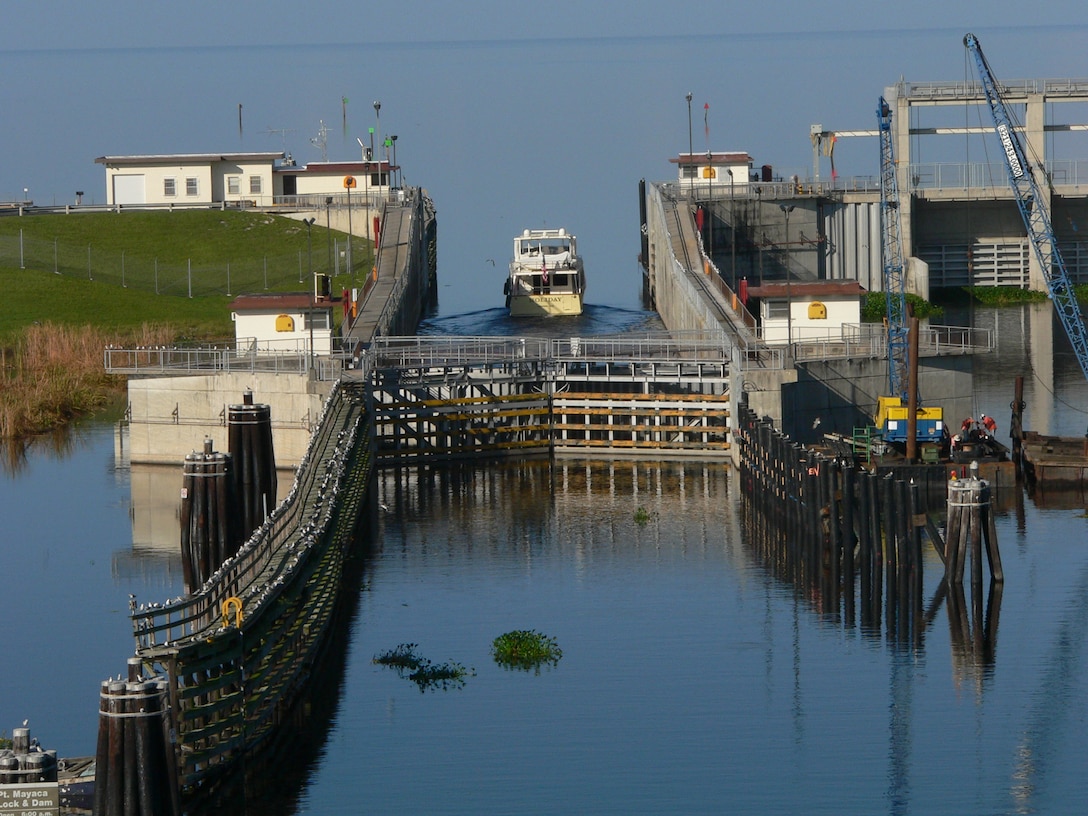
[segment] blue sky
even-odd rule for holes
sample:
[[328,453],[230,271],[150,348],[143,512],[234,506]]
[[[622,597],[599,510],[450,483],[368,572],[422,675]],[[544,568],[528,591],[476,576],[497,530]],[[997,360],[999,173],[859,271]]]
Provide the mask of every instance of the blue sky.
[[[24,186],[39,204],[68,203],[80,189],[88,201],[104,201],[104,174],[96,156],[125,153],[288,150],[301,162],[322,158],[311,142],[322,120],[329,126],[329,159],[358,158],[357,140],[376,124],[372,102],[380,99],[382,133],[398,133],[398,159],[408,183],[428,188],[440,213],[440,271],[448,286],[488,287],[484,259],[509,257],[509,240],[525,226],[564,225],[579,234],[588,262],[635,269],[638,179],[671,179],[669,157],[688,149],[687,91],[692,92],[695,149],[744,150],[782,174],[811,174],[810,124],[836,130],[874,127],[876,100],[894,82],[975,79],[961,42],[964,32],[975,32],[1000,79],[1088,77],[1088,11],[1083,4],[991,2],[972,14],[965,3],[780,2],[754,3],[547,2],[387,3],[310,2],[7,3],[0,38],[1,111],[0,201],[21,196]],[[840,174],[876,175],[879,151],[873,140],[843,140],[835,151]],[[703,130],[703,105],[708,105],[709,141]],[[238,133],[238,104],[243,105],[243,133]],[[345,128],[341,98],[348,99]]]

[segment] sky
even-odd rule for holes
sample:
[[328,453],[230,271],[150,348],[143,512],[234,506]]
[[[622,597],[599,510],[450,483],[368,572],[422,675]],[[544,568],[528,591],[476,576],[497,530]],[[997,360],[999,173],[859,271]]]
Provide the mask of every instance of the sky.
[[[637,306],[638,182],[672,179],[676,169],[667,159],[688,149],[689,119],[685,93],[693,93],[691,131],[694,150],[742,150],[782,175],[812,176],[811,124],[830,130],[874,128],[877,98],[894,82],[974,80],[961,40],[968,30],[977,35],[998,79],[1088,77],[1088,7],[1065,0],[1031,6],[998,0],[979,13],[958,2],[871,3],[852,0],[658,3],[491,0],[453,4],[413,0],[384,4],[348,2],[60,2],[7,3],[0,33],[1,111],[0,202],[27,196],[39,204],[69,204],[81,189],[88,204],[105,200],[105,173],[96,156],[134,153],[288,151],[301,163],[323,158],[312,141],[325,122],[329,160],[355,160],[371,126],[398,137],[396,154],[407,184],[426,188],[438,208],[440,297],[443,308],[463,312],[501,300],[501,283],[513,236],[526,227],[563,226],[578,235],[590,278],[587,299],[629,308]],[[873,139],[853,139],[836,146],[836,167],[841,175],[877,176],[879,147]],[[922,160],[944,156],[926,146]]]

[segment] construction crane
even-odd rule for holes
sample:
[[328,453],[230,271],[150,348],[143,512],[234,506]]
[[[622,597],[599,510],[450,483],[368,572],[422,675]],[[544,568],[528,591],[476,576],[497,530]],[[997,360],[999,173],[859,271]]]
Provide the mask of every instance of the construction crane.
[[[885,292],[889,395],[879,397],[876,423],[885,442],[906,444],[909,456],[914,453],[909,436],[909,377],[910,367],[908,314],[905,290],[904,261],[901,240],[901,218],[891,122],[891,108],[883,96],[879,100],[877,113],[879,124],[881,197],[880,208],[883,287]],[[943,440],[943,409],[936,407],[916,407],[916,441],[941,444]]]
[[1028,159],[999,90],[999,86],[975,36],[969,32],[964,38],[963,43],[974,59],[1000,142],[1009,180],[1037,260],[1043,272],[1049,293],[1073,348],[1084,375],[1088,379],[1088,339],[1083,318],[1062,256],[1052,226],[1047,197],[1041,194],[1034,175],[1036,169]]

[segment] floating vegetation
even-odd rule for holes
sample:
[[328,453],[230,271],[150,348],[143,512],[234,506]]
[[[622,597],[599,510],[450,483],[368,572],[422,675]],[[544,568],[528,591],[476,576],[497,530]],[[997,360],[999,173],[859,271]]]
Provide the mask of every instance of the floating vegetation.
[[562,652],[555,639],[532,630],[515,630],[496,637],[492,644],[492,652],[495,662],[504,668],[526,670],[535,669],[538,674],[542,665],[556,665],[562,656]]
[[657,516],[656,512],[650,512],[645,508],[640,506],[635,512],[634,519],[637,524],[644,527],[648,522]]
[[372,662],[394,668],[400,677],[404,677],[416,683],[421,692],[431,689],[440,689],[460,688],[464,686],[464,677],[475,675],[475,671],[453,661],[437,665],[415,653],[418,644],[412,644],[400,644],[396,648],[375,656]]

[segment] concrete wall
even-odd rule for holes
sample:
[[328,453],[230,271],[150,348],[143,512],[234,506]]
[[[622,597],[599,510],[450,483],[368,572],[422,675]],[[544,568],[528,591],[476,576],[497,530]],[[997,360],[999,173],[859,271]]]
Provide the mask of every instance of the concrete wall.
[[[882,359],[824,361],[798,364],[798,382],[782,385],[783,418],[782,430],[797,442],[808,443],[819,441],[825,433],[839,433],[849,437],[854,428],[873,424],[878,397],[888,392],[887,360]],[[953,430],[958,428],[961,420],[973,412],[973,362],[970,356],[927,358],[919,366],[920,404],[943,407],[945,420]]]
[[278,467],[294,466],[302,459],[332,383],[311,380],[308,374],[223,373],[203,376],[131,379],[128,386],[130,412],[129,453],[132,463],[182,464],[187,453],[201,450],[205,436],[212,438],[217,451],[227,451],[227,429],[224,423],[228,406],[242,404],[245,390],[252,390],[255,404],[269,404],[273,428],[275,459]]

